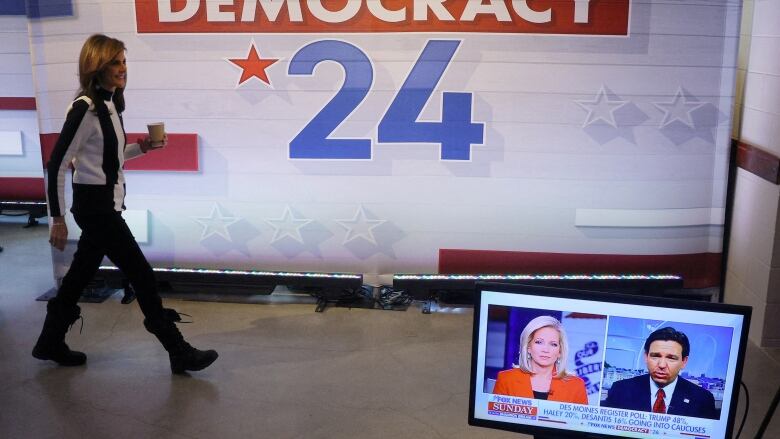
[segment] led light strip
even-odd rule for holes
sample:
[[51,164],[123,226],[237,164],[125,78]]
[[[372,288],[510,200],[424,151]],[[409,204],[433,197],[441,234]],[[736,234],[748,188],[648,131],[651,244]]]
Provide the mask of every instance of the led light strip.
[[41,205],[45,206],[47,202],[26,201],[0,201],[0,204],[7,205]]
[[[154,272],[173,273],[208,274],[256,276],[294,277],[317,278],[350,279],[362,279],[362,276],[354,274],[338,273],[318,273],[308,272],[304,273],[296,272],[278,272],[256,271],[230,270],[204,269],[174,268],[153,268]],[[108,270],[117,271],[119,268],[112,266],[101,266],[100,270]]]
[[[450,275],[425,274],[395,274],[393,280],[419,280],[426,281],[449,280],[567,280],[681,280],[681,276],[671,275],[614,275],[610,274],[598,275],[581,275],[577,274],[567,275]],[[361,275],[341,273],[289,272],[281,272],[234,270],[201,269],[179,268],[153,268],[154,272],[177,273],[207,274],[290,277],[323,278],[348,279],[362,279]],[[101,270],[117,271],[118,267],[110,266],[100,266]]]
[[569,275],[446,275],[424,274],[398,274],[393,277],[396,280],[419,280],[424,281],[447,280],[552,280],[682,280],[681,276],[671,275],[635,275],[631,274],[627,275],[613,275],[609,274],[599,275],[579,275],[575,274]]

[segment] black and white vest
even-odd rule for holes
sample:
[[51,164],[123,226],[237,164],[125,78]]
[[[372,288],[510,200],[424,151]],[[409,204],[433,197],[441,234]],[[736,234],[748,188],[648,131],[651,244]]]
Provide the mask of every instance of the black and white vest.
[[65,174],[72,163],[73,166],[73,204],[71,211],[75,214],[84,214],[107,213],[124,210],[125,182],[122,168],[125,160],[133,158],[143,154],[138,143],[127,144],[121,116],[115,105],[112,92],[100,89],[99,94],[103,102],[96,103],[86,96],[81,96],[72,102],[67,111],[66,119],[47,166],[47,192],[50,216],[62,216],[66,207],[64,193]]

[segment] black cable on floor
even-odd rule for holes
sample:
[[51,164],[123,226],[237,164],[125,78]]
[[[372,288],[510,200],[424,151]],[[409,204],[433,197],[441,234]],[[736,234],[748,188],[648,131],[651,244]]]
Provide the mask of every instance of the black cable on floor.
[[744,382],[740,381],[741,388],[744,388],[745,394],[745,409],[741,423],[736,435],[735,439],[739,438],[743,428],[745,424],[748,413],[749,405],[749,394],[748,389]]
[[373,287],[368,285],[364,285],[359,289],[358,293],[367,300],[371,302],[372,303],[377,303],[377,301],[374,297],[373,292]]
[[773,400],[758,430],[756,435],[756,439],[760,439],[763,438],[764,433],[768,426],[780,401],[780,387],[778,387]]
[[390,309],[394,307],[403,307],[408,306],[413,302],[413,298],[402,290],[395,290],[391,287],[387,286],[380,287],[378,302],[384,309]]

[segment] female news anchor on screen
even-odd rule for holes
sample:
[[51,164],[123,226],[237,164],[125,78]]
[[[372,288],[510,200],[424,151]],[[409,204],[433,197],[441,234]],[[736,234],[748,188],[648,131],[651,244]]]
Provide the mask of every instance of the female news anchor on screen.
[[521,350],[518,363],[511,369],[499,372],[493,393],[503,395],[582,404],[587,404],[588,400],[584,381],[579,377],[566,371],[566,361],[568,350],[568,343],[565,331],[559,320],[549,316],[539,316],[530,321],[522,331],[520,339]]

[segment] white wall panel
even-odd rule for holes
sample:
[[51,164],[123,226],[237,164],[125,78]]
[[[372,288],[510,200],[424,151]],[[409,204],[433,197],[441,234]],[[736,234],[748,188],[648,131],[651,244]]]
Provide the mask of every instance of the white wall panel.
[[[439,248],[458,248],[575,253],[678,254],[720,251],[722,229],[717,221],[689,228],[661,222],[650,231],[637,227],[578,227],[575,218],[584,209],[721,211],[723,200],[739,30],[740,1],[632,1],[629,37],[452,33],[186,34],[137,34],[134,1],[74,1],[75,17],[31,21],[32,60],[42,132],[58,132],[76,88],[76,59],[83,40],[92,32],[105,32],[127,42],[129,67],[125,127],[130,131],[143,131],[146,122],[164,120],[169,132],[198,134],[200,164],[198,173],[128,172],[128,207],[149,212],[149,239],[144,249],[156,265],[169,264],[312,270],[319,269],[381,273],[436,270]],[[438,143],[408,141],[380,144],[380,122],[429,39],[462,40],[459,47],[417,121],[441,121],[443,91],[470,93],[472,121],[485,124],[483,145],[472,145],[469,161],[441,161]],[[344,68],[331,61],[321,63],[310,77],[287,74],[296,51],[309,44],[336,38],[358,47],[370,60],[374,78],[367,96],[330,136],[371,140],[371,156],[356,160],[289,160],[289,143],[333,97],[344,81]],[[267,69],[271,87],[254,78],[238,86],[241,70],[227,59],[245,57],[253,43],[262,58],[280,59]],[[301,241],[279,235],[275,226],[288,209],[297,218],[311,221],[301,228]],[[377,233],[350,241],[345,223],[361,216]],[[213,233],[203,225],[205,218],[225,224],[221,233]]]
[[[0,177],[43,177],[37,116],[34,110],[0,109],[0,132],[7,132],[0,148],[0,167]],[[33,81],[28,33],[27,18],[23,16],[0,16],[0,98],[31,98],[35,96]]]
[[15,131],[0,131],[0,156],[16,156],[23,155],[22,138],[22,132],[17,130]]
[[780,29],[778,29],[778,25],[777,19],[780,14],[780,5],[778,2],[769,0],[752,0],[754,11],[752,25],[752,35],[757,36],[780,36]]

